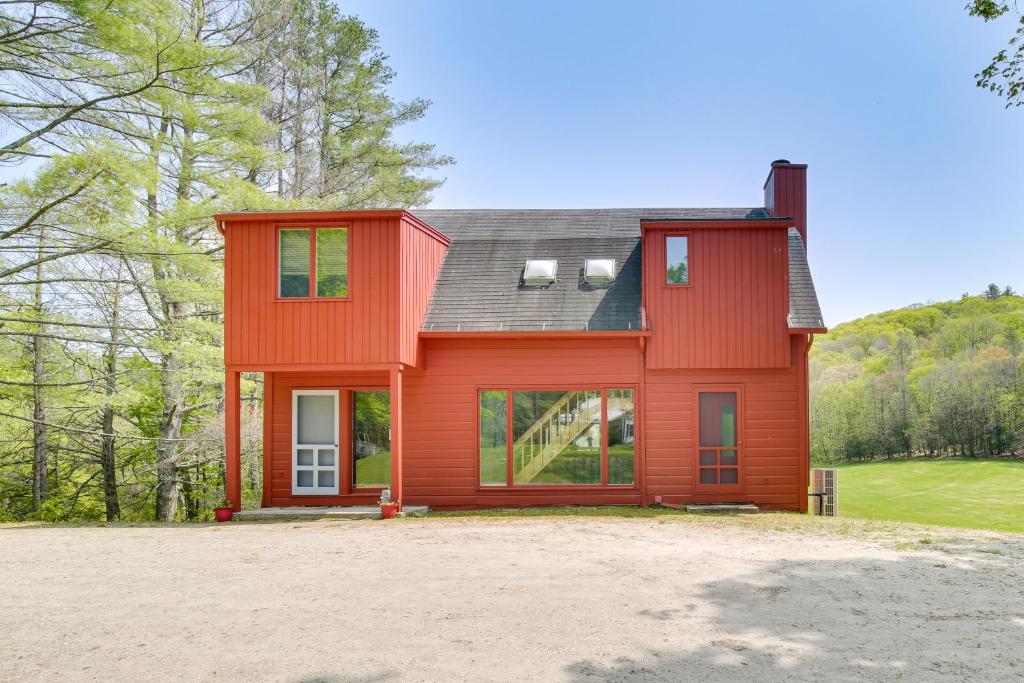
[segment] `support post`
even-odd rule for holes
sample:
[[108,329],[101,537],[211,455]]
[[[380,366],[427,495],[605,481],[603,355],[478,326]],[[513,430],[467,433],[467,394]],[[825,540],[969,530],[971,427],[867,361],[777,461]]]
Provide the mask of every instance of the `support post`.
[[240,393],[240,372],[228,369],[226,373],[225,390],[225,475],[226,495],[234,511],[241,511],[241,465],[240,448],[241,444]]
[[403,464],[402,399],[403,379],[401,366],[390,370],[391,454],[391,465],[390,486],[393,500],[399,501],[401,510],[404,505],[403,478]]
[[263,464],[262,499],[261,503],[264,508],[272,506],[273,484],[272,453],[273,443],[273,404],[274,382],[275,372],[264,372],[263,419]]

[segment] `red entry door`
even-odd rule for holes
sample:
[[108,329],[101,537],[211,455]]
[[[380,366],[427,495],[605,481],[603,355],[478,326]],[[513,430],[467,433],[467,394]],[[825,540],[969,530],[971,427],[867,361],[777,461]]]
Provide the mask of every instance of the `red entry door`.
[[737,387],[709,387],[697,389],[698,421],[697,491],[703,492],[740,493],[742,476],[742,425],[741,390]]

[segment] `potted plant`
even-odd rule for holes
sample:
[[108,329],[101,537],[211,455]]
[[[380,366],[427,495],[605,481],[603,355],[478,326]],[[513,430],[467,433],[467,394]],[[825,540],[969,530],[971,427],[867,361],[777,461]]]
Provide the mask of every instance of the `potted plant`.
[[232,520],[233,511],[231,502],[225,497],[214,509],[216,522],[227,522]]
[[380,509],[382,519],[392,519],[396,517],[398,512],[400,509],[400,501],[396,500],[393,501],[382,497],[378,502]]

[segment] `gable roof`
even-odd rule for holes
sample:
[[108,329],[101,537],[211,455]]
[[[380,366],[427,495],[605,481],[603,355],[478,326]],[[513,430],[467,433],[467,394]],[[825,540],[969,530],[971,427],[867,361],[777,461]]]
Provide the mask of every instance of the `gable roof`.
[[[641,321],[641,273],[640,221],[679,220],[772,220],[763,207],[746,208],[525,209],[412,210],[413,214],[451,238],[422,327],[424,331],[538,331],[571,330],[640,330]],[[799,233],[790,229],[790,327],[822,327],[817,300]],[[521,285],[522,270],[528,258],[555,258],[558,262],[557,282],[546,288],[526,288]],[[616,279],[610,286],[592,287],[582,281],[581,272],[586,258],[616,258]]]

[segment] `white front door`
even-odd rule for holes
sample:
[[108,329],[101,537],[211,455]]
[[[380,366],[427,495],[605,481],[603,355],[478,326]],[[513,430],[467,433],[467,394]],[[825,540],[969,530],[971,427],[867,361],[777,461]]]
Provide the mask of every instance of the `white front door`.
[[293,456],[292,495],[337,495],[339,491],[339,390],[294,390],[293,394],[292,449]]

